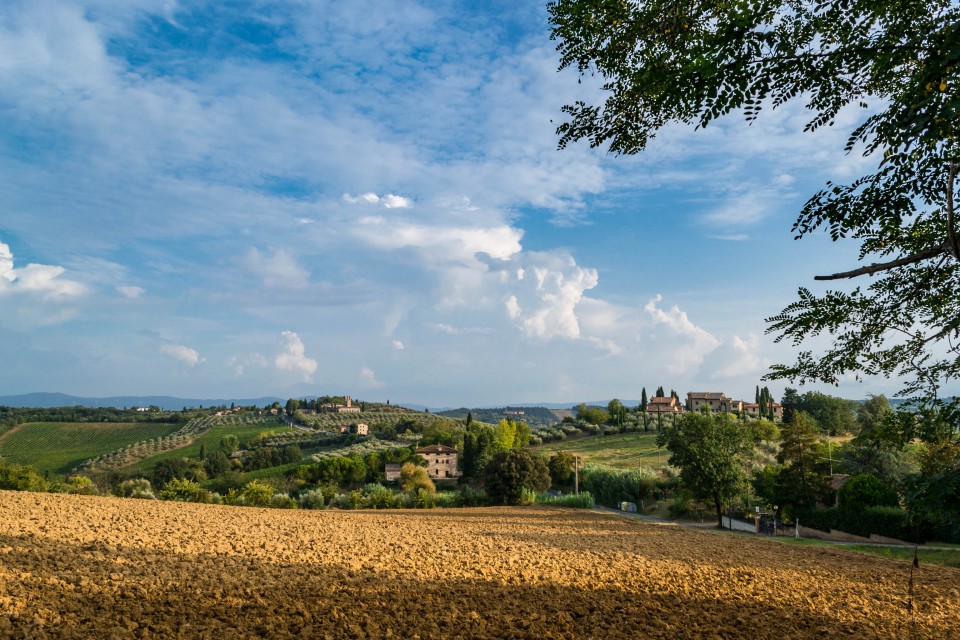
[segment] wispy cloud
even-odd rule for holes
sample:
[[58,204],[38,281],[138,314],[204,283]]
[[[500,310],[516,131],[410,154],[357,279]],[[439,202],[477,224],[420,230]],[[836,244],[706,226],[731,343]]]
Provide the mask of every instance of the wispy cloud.
[[200,363],[204,362],[197,350],[184,345],[174,344],[161,344],[160,351],[165,354],[170,356],[184,364],[191,367],[195,366]]

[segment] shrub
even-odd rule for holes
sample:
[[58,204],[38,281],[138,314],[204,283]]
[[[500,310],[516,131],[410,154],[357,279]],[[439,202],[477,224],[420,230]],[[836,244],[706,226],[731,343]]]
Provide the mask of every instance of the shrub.
[[270,484],[257,480],[253,480],[248,483],[240,490],[239,495],[243,500],[243,504],[247,506],[262,507],[269,507],[274,496],[274,489]]
[[301,509],[322,509],[326,503],[323,491],[318,489],[314,489],[300,494],[298,498],[298,504]]
[[160,499],[165,500],[184,502],[203,503],[208,503],[211,501],[210,496],[210,492],[202,488],[197,482],[180,478],[175,478],[164,485],[159,495]]
[[672,517],[679,517],[689,512],[691,508],[692,497],[688,490],[680,490],[675,492],[673,499],[667,508]]
[[489,499],[486,493],[482,490],[475,490],[468,486],[463,486],[458,493],[456,502],[454,506],[461,507],[471,507],[489,504]]
[[363,506],[367,508],[378,509],[384,509],[399,508],[401,504],[400,498],[393,493],[390,489],[378,484],[371,484],[366,486],[364,490],[365,498]]
[[403,491],[412,492],[417,492],[421,489],[430,493],[435,493],[435,486],[433,482],[430,478],[425,468],[418,466],[411,462],[407,462],[402,465],[400,473],[400,484]]
[[349,496],[341,494],[336,494],[328,503],[331,508],[342,509],[348,509],[352,508]]
[[297,508],[297,501],[286,494],[281,493],[277,493],[271,498],[269,506],[272,508],[285,509],[293,509]]
[[83,476],[73,476],[68,482],[63,485],[63,490],[68,493],[78,495],[98,495],[99,492],[96,486],[89,477]]
[[451,491],[444,491],[442,492],[437,492],[434,497],[435,506],[441,508],[451,508],[460,506],[459,492]]
[[142,478],[124,480],[117,486],[117,496],[126,498],[155,499],[155,495],[149,480]]
[[556,496],[552,496],[545,493],[537,495],[536,500],[536,504],[564,507],[576,508],[593,509],[595,505],[595,500],[590,492],[586,491],[577,494],[568,494]]
[[0,489],[24,491],[47,491],[50,487],[49,483],[41,476],[37,472],[33,467],[14,464],[8,464],[0,463]]
[[633,470],[624,470],[598,465],[588,464],[584,470],[582,487],[595,497],[597,503],[613,508],[618,508],[619,504],[624,501],[637,502],[638,506],[651,495],[656,485],[656,476],[650,471],[645,469]]
[[864,537],[874,534],[895,538],[911,542],[929,539],[929,525],[914,526],[910,524],[906,512],[896,507],[876,506],[853,511],[840,508],[817,509],[800,512],[797,517],[801,525],[825,531],[833,529]]
[[434,492],[430,492],[422,488],[416,490],[413,502],[415,508],[426,509],[434,508],[436,505]]
[[875,476],[868,474],[862,474],[847,480],[840,489],[838,493],[839,504],[840,508],[849,511],[858,511],[870,507],[897,507],[899,503],[897,493]]

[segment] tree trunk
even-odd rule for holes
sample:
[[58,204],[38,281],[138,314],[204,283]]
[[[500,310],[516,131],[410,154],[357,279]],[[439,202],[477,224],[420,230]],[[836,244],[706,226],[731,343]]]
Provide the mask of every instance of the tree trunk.
[[722,507],[719,495],[715,494],[714,499],[715,506],[718,519],[718,528],[723,529],[722,512]]

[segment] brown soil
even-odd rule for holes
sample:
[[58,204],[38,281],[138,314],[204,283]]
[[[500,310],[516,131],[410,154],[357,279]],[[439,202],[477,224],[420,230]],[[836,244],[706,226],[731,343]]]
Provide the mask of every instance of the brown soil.
[[0,491],[0,637],[57,638],[206,638],[289,637],[552,638],[960,638],[960,570],[924,565],[916,572],[914,613],[907,609],[908,563],[830,549],[787,546],[773,542],[656,525],[584,511],[534,508],[384,512],[286,511]]

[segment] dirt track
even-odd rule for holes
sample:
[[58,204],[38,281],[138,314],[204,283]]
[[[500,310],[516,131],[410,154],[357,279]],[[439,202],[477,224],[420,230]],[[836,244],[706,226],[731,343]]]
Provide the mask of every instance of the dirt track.
[[285,511],[0,491],[0,637],[63,638],[198,637],[207,638],[286,637],[557,638],[960,638],[960,571],[921,564],[916,585],[917,611],[911,619],[906,610],[907,563],[821,548],[805,548],[644,523],[590,512],[530,508],[383,512]]

